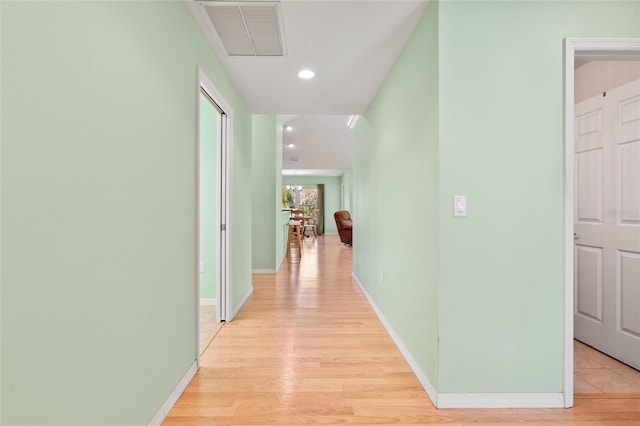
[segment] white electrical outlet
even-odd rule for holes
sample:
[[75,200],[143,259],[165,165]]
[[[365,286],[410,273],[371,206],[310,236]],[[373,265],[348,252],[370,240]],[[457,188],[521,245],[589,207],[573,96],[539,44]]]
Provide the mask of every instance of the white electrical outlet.
[[203,261],[202,260],[199,264],[200,273],[205,273],[205,262]]

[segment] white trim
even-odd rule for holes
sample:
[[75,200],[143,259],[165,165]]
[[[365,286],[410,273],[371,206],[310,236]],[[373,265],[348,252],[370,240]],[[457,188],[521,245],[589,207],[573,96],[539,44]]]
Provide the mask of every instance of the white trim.
[[155,414],[148,423],[149,426],[160,426],[164,420],[195,375],[197,371],[198,367],[197,361],[194,361],[187,371],[168,396]]
[[[220,222],[226,222],[226,231],[220,233],[221,242],[226,248],[223,260],[218,257],[217,271],[224,276],[218,280],[217,294],[222,297],[217,307],[217,321],[229,320],[228,314],[232,299],[232,267],[233,247],[232,202],[231,197],[233,162],[232,158],[234,141],[234,111],[206,74],[202,68],[197,67],[198,83],[197,90],[203,89],[207,94],[222,110],[223,115],[221,124],[222,138],[222,143],[217,156],[217,171],[224,170],[224,175],[221,182],[224,208]],[[222,160],[226,163],[221,164]]]
[[230,321],[234,319],[237,314],[252,294],[253,292],[253,287],[251,286],[240,301],[239,302],[234,309],[227,321]]
[[629,38],[585,38],[571,37],[564,40],[572,48],[573,52],[582,57],[587,57],[591,60],[595,60],[620,59],[624,57],[629,58],[637,58],[637,54],[640,53],[640,38],[631,37]]
[[324,232],[323,235],[339,235],[338,232]]
[[564,408],[564,397],[563,393],[458,393],[438,393],[438,399],[437,408],[441,409],[444,408]]
[[352,273],[353,280],[358,286],[401,353],[431,400],[435,407],[439,408],[561,408],[565,406],[564,393],[438,393],[426,375],[415,360],[406,346],[386,319],[355,273]]
[[573,237],[574,219],[574,91],[575,56],[586,57],[590,59],[610,59],[633,54],[637,57],[640,52],[640,38],[565,38],[564,43],[564,98],[565,116],[564,120],[565,130],[564,140],[565,148],[564,180],[565,184],[565,247],[564,296],[565,300],[564,313],[564,378],[563,382],[564,390],[564,407],[572,407],[574,396],[574,369],[573,348],[574,326],[573,322],[574,300],[574,241]]
[[[238,7],[238,0],[199,0],[196,2],[205,5],[230,6]],[[247,0],[241,0],[243,6],[251,6],[276,5],[280,3],[278,1],[262,0],[253,0],[255,1]]]
[[[195,237],[196,267],[199,267],[199,250],[200,238],[199,221],[200,209],[199,190],[200,168],[200,93],[202,89],[220,111],[219,136],[218,153],[216,157],[216,172],[220,178],[220,193],[217,201],[218,223],[226,224],[226,231],[219,230],[216,234],[216,244],[218,248],[218,253],[216,257],[217,285],[217,293],[220,300],[216,300],[216,321],[220,322],[226,320],[232,297],[232,245],[231,202],[230,195],[232,168],[231,154],[233,145],[233,110],[206,74],[200,67],[196,67],[196,84],[195,91],[196,113],[195,121],[196,157],[195,192],[196,196],[195,211],[196,216]],[[200,363],[200,335],[199,331],[200,303],[200,277],[197,273],[195,299],[195,327],[196,336],[195,355],[198,367]]]
[[231,196],[234,182],[233,175],[235,136],[234,137],[235,122],[233,109],[225,102],[227,117],[225,129],[226,133],[225,156],[226,161],[225,190],[226,201],[225,208],[226,230],[225,234],[227,251],[226,252],[226,264],[225,268],[226,274],[226,290],[224,294],[225,298],[225,318],[221,318],[221,320],[231,321],[235,314],[229,317],[229,312],[233,299],[233,268],[232,268],[234,256],[234,235],[235,231],[233,218],[234,208],[233,197]]
[[[195,125],[195,177],[194,181],[195,207],[195,233],[194,237],[195,245],[195,260],[197,268],[196,270],[199,271],[201,267],[200,250],[200,197],[200,155],[201,151],[200,136],[200,119],[201,111],[200,107],[201,95],[201,82],[197,75],[196,81],[195,102],[196,102]],[[197,272],[195,280],[195,298],[194,302],[195,310],[195,333],[196,337],[195,344],[195,349],[197,355],[199,352],[200,342],[200,298],[201,274]],[[199,355],[196,356],[197,367],[199,367]]]
[[276,273],[277,273],[282,265],[283,262],[286,256],[286,250],[285,250],[282,255],[279,261],[276,265]]
[[384,316],[355,273],[352,273],[353,280],[358,286],[378,317],[384,327],[406,361],[431,400],[433,404],[437,407],[438,399],[437,391],[412,355],[404,343]]
[[199,299],[201,307],[202,306],[210,306],[217,305],[217,299],[215,298],[201,298]]
[[565,113],[565,134],[564,138],[565,152],[564,176],[565,188],[565,234],[564,297],[565,301],[564,312],[564,370],[565,374],[563,379],[564,399],[564,406],[568,408],[573,406],[574,384],[573,338],[574,334],[573,314],[574,294],[574,250],[573,231],[574,203],[573,199],[574,171],[573,166],[574,152],[574,77],[575,71],[574,67],[575,61],[574,48],[570,39],[564,39],[564,53],[565,89],[564,93]]
[[253,269],[252,272],[252,274],[275,274],[277,271],[274,269]]

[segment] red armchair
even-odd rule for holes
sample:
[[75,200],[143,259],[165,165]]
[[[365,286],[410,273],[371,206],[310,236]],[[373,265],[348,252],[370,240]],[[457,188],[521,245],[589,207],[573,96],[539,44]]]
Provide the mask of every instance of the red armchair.
[[334,217],[340,238],[342,243],[349,245],[352,245],[352,220],[349,211],[343,210],[334,213]]

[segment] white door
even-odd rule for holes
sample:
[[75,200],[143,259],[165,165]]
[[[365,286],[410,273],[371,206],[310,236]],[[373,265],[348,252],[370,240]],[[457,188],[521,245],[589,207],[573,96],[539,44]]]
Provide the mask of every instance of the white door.
[[[233,110],[220,94],[202,70],[198,69],[196,100],[197,121],[196,126],[197,144],[196,209],[198,213],[196,233],[196,246],[198,263],[194,265],[199,271],[196,281],[195,297],[197,317],[195,322],[198,326],[201,313],[200,301],[205,298],[205,304],[215,300],[216,314],[215,322],[231,320],[229,309],[231,305],[232,295],[230,265],[232,261],[228,248],[230,247],[230,203],[229,194],[233,140]],[[197,332],[197,360],[199,365],[201,349],[199,341],[210,337],[210,334],[200,336],[199,326]]]
[[575,108],[575,197],[575,304],[574,308],[575,338],[640,370],[640,79],[578,104]]
[[198,281],[199,294],[200,354],[206,348],[213,337],[221,319],[221,304],[217,302],[225,299],[218,296],[220,284],[220,258],[223,254],[221,244],[223,240],[220,236],[221,215],[220,210],[221,199],[220,166],[221,162],[218,158],[222,139],[222,129],[221,125],[223,114],[219,107],[203,88],[200,92],[198,130],[198,155],[199,159],[198,170],[198,243],[198,250],[199,270]]

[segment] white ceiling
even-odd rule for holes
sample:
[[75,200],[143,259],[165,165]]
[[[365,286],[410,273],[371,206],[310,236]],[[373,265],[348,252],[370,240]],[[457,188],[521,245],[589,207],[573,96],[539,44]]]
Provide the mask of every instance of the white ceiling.
[[[310,175],[309,170],[313,170],[313,175],[329,175],[338,176],[351,169],[352,157],[352,136],[351,129],[346,125],[350,115],[319,115],[315,116],[301,115],[285,120],[284,127],[291,126],[291,131],[283,130],[283,170],[296,170],[298,175]],[[291,148],[289,144],[295,145]]]
[[[252,113],[291,115],[284,123],[294,126],[292,133],[285,132],[284,142],[296,144],[295,149],[283,148],[283,169],[298,169],[299,175],[306,174],[305,170],[321,171],[326,175],[351,168],[351,133],[346,124],[348,116],[364,112],[381,84],[423,13],[428,0],[282,0],[279,4],[283,29],[286,55],[282,57],[261,57],[229,56],[207,22],[208,17],[201,6],[193,0],[185,0],[193,14]],[[296,74],[303,68],[310,68],[317,74],[313,80],[300,80]],[[289,160],[294,151],[300,161],[293,163]]]

